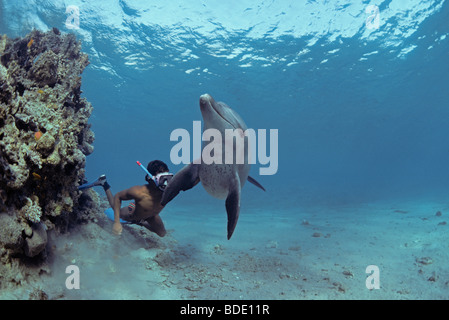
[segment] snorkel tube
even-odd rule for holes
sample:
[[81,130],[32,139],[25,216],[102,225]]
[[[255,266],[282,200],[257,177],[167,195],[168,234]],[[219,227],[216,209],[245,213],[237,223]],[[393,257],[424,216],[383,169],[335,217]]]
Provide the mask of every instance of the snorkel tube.
[[139,165],[144,172],[154,181],[154,179],[153,175],[149,173],[149,171],[139,162],[141,161],[136,161],[137,165]]
[[155,177],[138,161],[136,161],[137,165],[139,165],[142,170],[152,179],[157,187],[162,191],[164,191],[168,183],[173,176],[173,174],[169,173],[160,173]]

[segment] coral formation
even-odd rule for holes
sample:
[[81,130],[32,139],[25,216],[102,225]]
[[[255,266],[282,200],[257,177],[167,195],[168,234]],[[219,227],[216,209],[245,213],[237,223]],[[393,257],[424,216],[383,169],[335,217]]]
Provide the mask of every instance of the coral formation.
[[[33,201],[29,198],[26,198],[27,204],[20,210],[23,212],[23,216],[29,221],[33,223],[39,223],[42,215],[42,211],[38,204],[37,205],[36,201],[37,200]],[[37,196],[33,196],[34,199],[37,199]]]
[[71,224],[88,219],[88,212],[97,205],[98,198],[94,191],[81,193],[76,188],[84,179],[85,157],[93,151],[94,134],[90,129],[88,120],[93,108],[87,100],[81,97],[81,74],[88,64],[88,56],[81,52],[81,44],[73,34],[63,34],[55,28],[47,32],[35,30],[23,38],[10,39],[5,35],[0,37],[0,232],[0,280],[2,279],[1,264],[10,263],[14,256],[35,257],[46,250],[47,232],[52,230],[57,233],[65,231]]

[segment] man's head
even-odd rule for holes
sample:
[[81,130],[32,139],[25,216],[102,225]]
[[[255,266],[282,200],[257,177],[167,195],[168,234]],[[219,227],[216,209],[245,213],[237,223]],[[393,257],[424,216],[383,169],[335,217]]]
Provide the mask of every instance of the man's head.
[[168,166],[163,162],[159,160],[154,160],[150,162],[149,161],[147,168],[151,175],[155,176],[160,173],[168,172],[169,170]]
[[153,176],[153,180],[147,175],[146,174],[145,180],[149,183],[154,183],[162,192],[168,184],[169,181],[173,178],[173,174],[169,173],[169,170],[167,165],[163,162],[159,160],[150,161],[147,167],[148,172]]

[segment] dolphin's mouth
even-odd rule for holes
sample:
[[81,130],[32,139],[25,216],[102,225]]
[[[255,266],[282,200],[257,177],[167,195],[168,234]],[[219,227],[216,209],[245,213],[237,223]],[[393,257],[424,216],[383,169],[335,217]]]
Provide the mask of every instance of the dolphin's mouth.
[[210,107],[213,110],[226,122],[231,126],[236,129],[238,129],[219,111],[221,110],[217,109],[211,101],[212,97],[209,95],[207,94],[200,97],[201,101],[201,103],[207,103],[209,108]]

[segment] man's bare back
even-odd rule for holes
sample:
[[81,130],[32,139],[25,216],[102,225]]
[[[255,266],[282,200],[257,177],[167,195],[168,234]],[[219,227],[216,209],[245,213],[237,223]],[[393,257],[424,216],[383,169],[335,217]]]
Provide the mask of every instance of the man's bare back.
[[[141,186],[135,186],[119,192],[115,195],[113,204],[114,214],[115,216],[117,211],[119,212],[119,218],[131,222],[136,222],[141,225],[156,233],[162,237],[166,234],[166,231],[163,223],[159,215],[163,207],[160,202],[163,192],[153,184],[154,185],[149,184]],[[135,207],[132,211],[127,207],[121,208],[121,200],[134,200]],[[115,219],[113,230],[115,234],[120,234],[122,229],[120,222]]]
[[[120,200],[134,200],[135,208],[132,213],[127,210],[123,210],[125,214],[120,213],[120,218],[129,218],[123,220],[144,220],[148,218],[152,217],[158,214],[163,208],[160,202],[162,196],[162,192],[157,187],[148,185],[141,186],[135,186],[117,193],[115,196],[120,198]],[[121,209],[127,209],[126,207]]]

